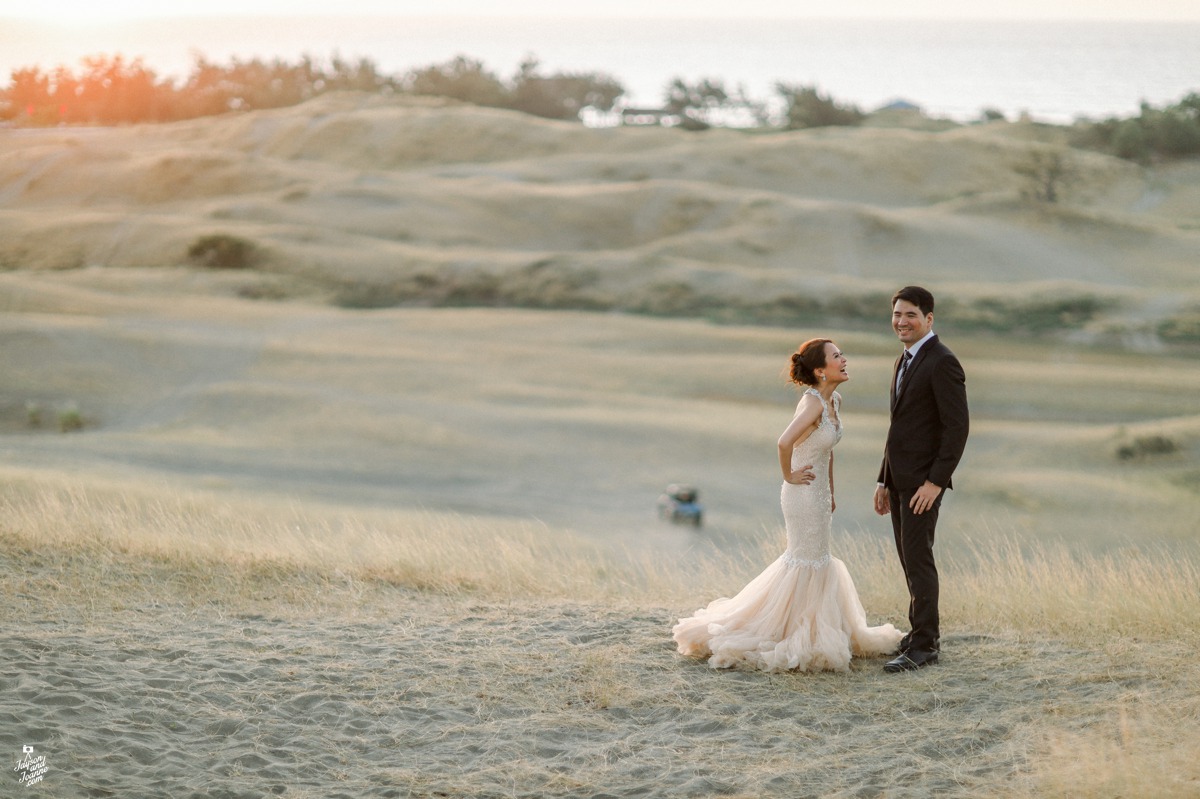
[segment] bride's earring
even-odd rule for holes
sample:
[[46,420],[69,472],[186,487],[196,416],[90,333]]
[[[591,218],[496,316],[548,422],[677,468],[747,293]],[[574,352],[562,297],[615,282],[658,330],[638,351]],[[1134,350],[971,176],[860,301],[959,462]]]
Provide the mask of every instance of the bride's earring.
[[826,381],[826,376],[827,375],[823,374],[819,376],[822,382]]

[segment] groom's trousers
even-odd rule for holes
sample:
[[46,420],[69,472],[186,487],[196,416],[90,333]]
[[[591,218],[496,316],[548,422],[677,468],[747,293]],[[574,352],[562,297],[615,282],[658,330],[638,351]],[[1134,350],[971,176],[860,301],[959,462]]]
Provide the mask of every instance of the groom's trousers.
[[889,489],[892,523],[898,553],[910,595],[909,618],[910,626],[909,649],[920,652],[938,652],[940,639],[938,606],[939,594],[939,580],[933,552],[936,525],[944,490],[931,507],[920,515],[914,514],[909,505],[917,489],[899,490]]

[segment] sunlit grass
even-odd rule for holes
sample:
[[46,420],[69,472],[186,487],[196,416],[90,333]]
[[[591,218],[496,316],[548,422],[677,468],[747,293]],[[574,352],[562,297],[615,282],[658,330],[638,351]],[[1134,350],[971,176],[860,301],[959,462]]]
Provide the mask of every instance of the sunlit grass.
[[[533,522],[418,511],[376,511],[247,499],[237,500],[178,490],[144,491],[118,486],[80,487],[62,479],[8,481],[0,495],[0,522],[6,547],[11,553],[32,552],[99,563],[114,558],[142,559],[169,568],[201,596],[228,598],[231,584],[252,598],[265,575],[291,585],[290,592],[303,585],[381,584],[442,594],[476,595],[490,600],[534,599],[599,601],[670,607],[685,613],[718,596],[729,596],[781,553],[782,531],[767,529],[735,546],[691,551],[683,555],[650,547],[634,551]],[[1151,639],[1194,635],[1200,626],[1200,559],[1194,547],[1119,550],[1098,554],[1054,544],[1031,543],[980,523],[976,538],[958,546],[940,562],[946,628],[1045,634],[1074,641],[1119,634]],[[871,617],[902,623],[907,599],[891,544],[886,538],[844,534],[835,537],[834,553],[845,561]]]
[[[375,511],[229,497],[195,491],[94,482],[85,486],[63,476],[9,477],[0,482],[0,559],[6,563],[0,594],[10,601],[35,596],[44,611],[63,607],[103,625],[109,611],[166,604],[274,614],[385,613],[396,608],[396,592],[428,598],[430,611],[455,613],[454,607],[512,605],[524,614],[583,604],[586,612],[662,616],[662,648],[619,643],[584,655],[568,682],[542,684],[536,692],[597,711],[630,705],[681,708],[695,675],[675,668],[662,673],[663,687],[628,685],[625,672],[632,665],[658,673],[670,666],[669,620],[737,589],[779,554],[783,532],[765,529],[734,547],[668,554],[651,547],[634,551],[535,523],[428,512]],[[1200,642],[1200,555],[1194,548],[1142,549],[1095,554],[1061,545],[1031,543],[980,523],[969,541],[941,560],[943,628],[953,654],[955,638],[1021,642],[1004,656],[1028,661],[1026,649],[1048,641],[1101,662],[1082,663],[1078,679],[1085,685],[1106,681],[1103,663],[1148,658],[1147,671],[1189,667],[1174,659]],[[1131,693],[1131,711],[1113,708],[1108,722],[1084,729],[1041,724],[1030,728],[1022,775],[998,782],[1007,795],[1082,797],[1178,797],[1195,795],[1199,706],[1154,708],[1150,692]],[[841,533],[834,540],[834,552],[847,563],[872,623],[892,621],[903,626],[907,598],[891,546],[885,538]],[[1007,690],[991,664],[960,659],[945,674],[962,674],[988,692]],[[1027,689],[1014,687],[1000,725],[1026,724]],[[1062,698],[1061,719],[1096,717],[1094,700]],[[920,705],[929,690],[920,681],[896,683],[895,700]],[[1058,655],[1046,678],[1070,686],[1069,664]],[[947,734],[961,735],[956,713],[937,715]],[[825,690],[853,696],[854,686],[827,684]],[[504,674],[520,676],[520,666],[505,661]],[[730,702],[737,702],[737,685],[729,684]]]

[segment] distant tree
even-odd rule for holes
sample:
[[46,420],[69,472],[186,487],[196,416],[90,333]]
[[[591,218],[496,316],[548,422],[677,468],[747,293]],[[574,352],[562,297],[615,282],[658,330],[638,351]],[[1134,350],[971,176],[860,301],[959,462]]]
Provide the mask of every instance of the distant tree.
[[541,74],[537,58],[528,57],[508,85],[476,60],[461,56],[445,63],[414,70],[401,77],[384,75],[368,58],[350,62],[335,55],[327,69],[306,55],[298,62],[235,59],[222,66],[196,53],[192,71],[180,85],[159,78],[139,60],[128,61],[121,55],[88,57],[78,74],[63,66],[49,73],[36,68],[16,69],[8,86],[0,88],[0,117],[32,125],[46,125],[62,123],[113,124],[163,121],[294,105],[327,91],[407,92],[449,97],[481,105],[512,108],[554,119],[577,119],[586,107],[609,112],[625,89],[610,75],[594,72]]
[[682,78],[676,77],[665,88],[663,104],[664,109],[683,118],[686,124],[691,121],[705,125],[731,125],[743,127],[754,127],[766,124],[770,116],[765,103],[750,99],[742,85],[730,91],[721,80],[705,78],[690,84]]
[[1151,153],[1151,148],[1149,138],[1145,129],[1138,119],[1127,119],[1118,122],[1113,127],[1110,139],[1107,143],[1115,155],[1121,158],[1140,162],[1149,160]]
[[223,82],[227,110],[252,110],[285,107],[297,104],[315,95],[323,76],[312,69],[312,63],[306,60],[297,65],[290,65],[278,59],[268,62],[257,59],[243,61],[235,58],[230,66],[224,69]]
[[[87,122],[104,124],[136,123],[160,120],[162,116],[158,96],[158,81],[154,72],[146,68],[140,58],[128,63],[121,55],[88,57],[83,60],[84,70],[72,92],[75,96],[62,96],[62,102],[69,107],[73,104],[78,104],[66,113],[72,118]],[[61,83],[56,89],[56,96],[67,93],[59,91],[66,81],[59,72]]]
[[1110,118],[1097,122],[1084,121],[1076,123],[1072,131],[1071,141],[1073,145],[1107,152],[1122,158],[1146,163],[1156,158],[1174,159],[1200,155],[1200,95],[1191,93],[1175,104],[1160,109],[1143,102],[1138,116],[1124,119]]
[[853,126],[861,124],[867,116],[855,106],[838,104],[827,95],[823,95],[815,86],[804,86],[781,83],[776,83],[776,90],[785,102],[784,124],[787,129],[799,129],[832,126]]
[[676,77],[668,85],[664,99],[664,109],[676,114],[684,114],[695,111],[698,116],[704,117],[708,111],[722,107],[730,98],[721,80],[703,79],[689,85],[683,78]]
[[191,71],[181,90],[179,116],[185,118],[220,114],[230,111],[230,98],[237,90],[227,78],[227,69],[210,61],[201,54],[193,53],[194,64]]
[[1030,151],[1026,158],[1013,166],[1014,171],[1026,179],[1022,194],[1025,198],[1046,203],[1057,203],[1079,174],[1064,149],[1050,149],[1038,148]]
[[504,106],[527,113],[551,119],[578,119],[581,111],[589,107],[601,111],[611,111],[616,100],[625,93],[623,86],[613,78],[603,73],[557,73],[546,76],[539,74],[540,61],[529,55],[521,64],[511,83]]
[[1200,121],[1189,107],[1173,106],[1159,111],[1143,104],[1141,119],[1142,127],[1146,129],[1150,140],[1150,147],[1157,153],[1168,158],[1180,158],[1200,153]]
[[1192,121],[1200,122],[1200,93],[1192,92],[1187,95],[1172,107],[1180,115]]
[[170,83],[161,82],[139,59],[129,63],[119,56],[91,56],[83,59],[83,71],[78,76],[62,65],[49,74],[35,68],[14,70],[11,85],[2,93],[9,104],[9,118],[19,118],[29,124],[41,125],[64,123],[108,124],[160,121],[169,117],[173,89]]
[[40,113],[44,115],[52,108],[53,100],[51,89],[51,77],[37,68],[24,68],[13,71],[10,85],[4,94],[9,105],[10,118],[23,117],[31,122]]
[[323,80],[322,90],[349,90],[371,92],[376,92],[386,87],[395,88],[396,80],[380,73],[373,61],[363,58],[354,63],[347,62],[335,56],[332,60],[330,73],[310,82],[314,84],[319,80]]
[[491,72],[485,69],[482,62],[460,55],[445,64],[428,66],[410,72],[405,83],[408,89],[416,94],[448,97],[479,105],[498,107],[503,105],[508,93],[502,82]]

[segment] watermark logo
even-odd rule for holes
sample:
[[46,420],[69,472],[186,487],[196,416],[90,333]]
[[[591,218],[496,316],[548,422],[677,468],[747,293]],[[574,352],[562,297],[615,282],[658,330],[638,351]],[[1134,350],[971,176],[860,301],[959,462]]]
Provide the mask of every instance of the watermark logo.
[[48,770],[48,767],[45,756],[35,754],[34,747],[30,745],[23,745],[22,750],[22,756],[14,768],[18,775],[18,781],[27,787],[40,783]]

